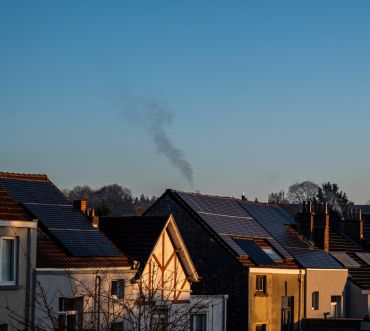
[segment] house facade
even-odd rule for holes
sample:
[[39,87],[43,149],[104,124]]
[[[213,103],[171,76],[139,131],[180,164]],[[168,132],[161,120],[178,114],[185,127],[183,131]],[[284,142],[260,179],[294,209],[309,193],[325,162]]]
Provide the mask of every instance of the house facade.
[[[203,277],[200,283],[193,284],[192,288],[195,294],[228,294],[228,330],[300,330],[302,320],[309,313],[307,291],[316,286],[322,292],[327,286],[327,277],[334,272],[341,274],[340,279],[346,279],[348,271],[323,250],[312,245],[298,233],[298,224],[279,207],[273,205],[253,203],[240,199],[211,196],[167,190],[146,213],[146,215],[155,215],[167,213],[173,214],[199,274]],[[343,282],[337,282],[326,296],[343,294],[344,287]],[[323,318],[327,305],[322,305],[317,309]]]
[[36,243],[37,221],[0,187],[0,330],[29,330],[32,318],[32,299],[34,294],[32,286],[33,280],[33,276],[36,265]]
[[[166,330],[203,330],[224,331],[226,326],[226,296],[204,296],[191,297],[191,284],[199,281],[199,277],[173,216],[168,216],[114,217],[104,217],[99,219],[99,228],[112,242],[129,256],[132,261],[138,265],[138,270],[133,281],[137,284],[140,296],[145,304],[140,306],[143,319],[142,330],[157,330],[159,321]],[[158,315],[154,320],[144,316],[152,314],[152,311],[158,311]]]

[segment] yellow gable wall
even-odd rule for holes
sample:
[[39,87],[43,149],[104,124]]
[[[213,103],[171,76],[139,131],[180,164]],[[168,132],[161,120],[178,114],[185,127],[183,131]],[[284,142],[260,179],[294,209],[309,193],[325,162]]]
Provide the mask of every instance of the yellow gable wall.
[[177,253],[176,252],[167,230],[161,234],[151,256],[144,269],[142,276],[143,291],[148,292],[144,289],[151,289],[151,296],[164,301],[177,301],[190,300],[190,282],[186,279],[186,275]]

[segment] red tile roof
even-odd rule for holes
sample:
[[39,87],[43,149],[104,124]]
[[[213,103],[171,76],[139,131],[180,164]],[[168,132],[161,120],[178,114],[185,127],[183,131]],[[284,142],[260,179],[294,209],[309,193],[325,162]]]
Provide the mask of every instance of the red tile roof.
[[0,172],[0,178],[6,178],[19,179],[37,181],[47,181],[48,179],[47,175],[43,174],[28,174],[14,173],[4,172]]
[[37,268],[58,268],[62,269],[67,268],[107,268],[130,267],[129,259],[125,256],[115,257],[77,257],[68,255],[53,239],[44,234],[38,237],[37,244],[37,257],[36,262]]
[[13,220],[30,221],[34,219],[35,218],[31,216],[31,214],[26,211],[23,207],[9,196],[6,191],[0,188],[0,219],[3,220]]

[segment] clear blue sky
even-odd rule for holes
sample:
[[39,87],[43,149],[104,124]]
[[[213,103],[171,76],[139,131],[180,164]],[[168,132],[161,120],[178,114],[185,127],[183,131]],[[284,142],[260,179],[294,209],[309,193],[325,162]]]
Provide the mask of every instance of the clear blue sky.
[[[370,195],[370,1],[365,1],[56,1],[3,1],[0,5],[0,169],[4,171],[46,173],[60,187],[71,187],[77,184],[89,184],[95,187],[116,182],[129,188],[136,194],[142,193],[159,195],[168,187],[189,191],[197,189],[204,193],[224,195],[238,195],[244,190],[248,197],[266,200],[267,193],[287,188],[290,184],[307,179],[320,183],[324,181],[337,182],[357,204],[365,202]],[[175,147],[183,150],[194,171],[194,186],[190,185],[177,169],[155,148],[146,118],[132,121],[124,111],[142,99],[159,101],[172,109],[175,116],[171,125],[163,127]]]

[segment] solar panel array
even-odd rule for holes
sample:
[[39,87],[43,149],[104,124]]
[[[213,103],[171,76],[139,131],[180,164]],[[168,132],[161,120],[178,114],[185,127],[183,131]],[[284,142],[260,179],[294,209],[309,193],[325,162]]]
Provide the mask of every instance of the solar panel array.
[[249,214],[239,206],[239,205],[234,199],[228,198],[209,196],[197,194],[192,194],[181,192],[176,192],[195,212],[199,212],[220,215],[240,217],[246,217],[251,218]]
[[252,261],[258,265],[270,266],[275,264],[273,260],[252,240],[237,239],[233,239],[238,246],[247,254]]
[[71,204],[65,197],[51,182],[47,181],[37,181],[25,180],[9,178],[0,178],[0,184],[17,202],[26,203],[32,203],[55,204]]
[[219,234],[237,235],[241,236],[256,237],[262,238],[271,237],[260,225],[251,218],[231,217],[226,216],[222,216],[211,214],[199,213],[204,221]]
[[73,256],[86,257],[92,256],[96,257],[117,256],[121,256],[122,254],[117,248],[109,243],[104,235],[100,231],[94,230],[81,230],[77,229],[73,230],[59,229],[53,229],[49,232],[58,239],[68,250]]
[[331,268],[335,269],[340,268],[342,266],[331,257],[322,250],[314,249],[306,249],[296,248],[294,253],[294,257],[298,260],[302,267],[309,268]]
[[50,228],[82,229],[91,229],[90,225],[87,221],[84,215],[71,205],[53,205],[35,204],[31,204],[26,203],[24,204],[30,212],[36,216],[45,227]]
[[245,203],[240,203],[242,207],[254,217],[290,254],[292,256],[304,267],[321,268],[341,268],[340,264],[335,261],[331,256],[324,251],[311,249],[304,241],[300,240],[296,234],[292,232],[292,228],[296,223],[292,218],[279,207],[269,205]]
[[55,237],[62,246],[73,256],[85,257],[114,256],[122,256],[123,254],[98,230],[92,227],[83,214],[75,208],[53,184],[49,181],[28,180],[15,178],[0,178],[0,186],[4,188],[16,201],[23,204],[38,220],[48,231],[51,235]]
[[270,244],[285,258],[293,258],[280,243],[274,239],[272,235],[262,226],[244,209],[240,206],[238,202],[230,198],[215,197],[179,192],[177,193],[213,230],[217,232],[232,249],[239,255],[245,255],[245,252],[241,250],[229,236],[240,236],[256,238],[262,238],[267,239]]

